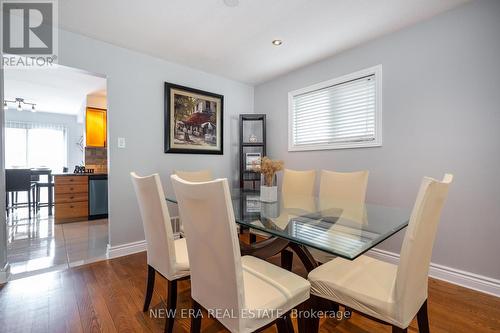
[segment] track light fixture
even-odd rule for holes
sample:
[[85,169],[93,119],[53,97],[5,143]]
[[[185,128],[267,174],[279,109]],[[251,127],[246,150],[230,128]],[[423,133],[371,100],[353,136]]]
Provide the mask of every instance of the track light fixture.
[[4,100],[4,109],[7,110],[8,108],[8,103],[16,103],[17,105],[17,110],[22,112],[24,104],[25,105],[30,105],[31,107],[31,112],[36,112],[36,103],[33,103],[27,102],[22,98],[15,98],[15,100]]

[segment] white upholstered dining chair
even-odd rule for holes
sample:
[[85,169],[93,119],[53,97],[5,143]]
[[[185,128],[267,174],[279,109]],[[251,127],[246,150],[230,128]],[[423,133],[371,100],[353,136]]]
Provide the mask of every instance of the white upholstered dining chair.
[[[205,170],[190,171],[174,170],[174,174],[178,175],[181,179],[186,180],[192,182],[204,182],[214,180],[213,176],[212,171],[208,169],[203,169]],[[179,218],[179,230],[181,235],[184,235],[184,228],[181,220]]]
[[338,172],[326,170],[321,170],[319,197],[322,198],[327,198],[333,201],[350,202],[365,202],[369,171],[344,172]]
[[[227,179],[218,179],[210,182],[194,183],[183,180],[175,174],[171,177],[181,216],[184,222],[191,270],[191,291],[194,313],[196,314],[202,306],[214,315],[221,311],[232,314],[215,318],[231,332],[252,332],[276,323],[280,332],[286,332],[292,329],[290,320],[287,314],[290,310],[308,299],[310,286],[308,281],[284,269],[252,256],[241,256],[233,209]],[[201,316],[192,316],[191,332],[199,332],[201,327]],[[203,223],[197,223],[203,218]]]
[[203,182],[210,181],[214,179],[213,176],[212,171],[208,169],[203,170],[193,171],[188,171],[174,170],[174,174],[178,175],[180,178],[188,181],[195,182]]
[[[365,201],[368,181],[369,171],[340,172],[325,170],[321,170],[320,177],[320,183],[318,209],[325,214],[329,214],[330,209],[334,211],[333,215],[346,219],[352,222],[361,224],[366,222]],[[310,248],[309,251],[318,262],[324,263],[334,258],[334,256],[325,252]]]
[[[186,242],[184,238],[174,240],[170,217],[165,198],[160,178],[158,174],[154,174],[150,176],[142,177],[132,172],[131,176],[139,205],[147,246],[147,255],[148,273],[146,293],[143,309],[144,313],[148,310],[151,300],[154,288],[155,278],[155,273],[157,272],[167,279],[168,289],[167,307],[169,311],[168,313],[175,312],[177,295],[177,281],[181,279],[189,277],[190,273]],[[174,318],[167,317],[167,321],[165,325],[165,332],[171,333],[173,330]]]
[[282,191],[283,194],[293,195],[297,196],[298,195],[313,196],[314,188],[315,184],[316,170],[306,170],[302,171],[296,170],[285,169],[283,174]]
[[[316,174],[316,170],[297,170],[285,169],[283,173],[282,188],[281,190],[283,203],[288,209],[297,208],[307,211],[315,211],[315,206],[314,193]],[[288,270],[292,270],[293,256],[293,252],[285,248],[281,253],[281,265]],[[281,216],[285,218],[283,222],[288,223],[288,216]]]
[[427,313],[428,274],[433,246],[442,209],[447,196],[449,186],[454,176],[447,173],[442,181],[425,177],[422,182],[412,213],[401,250],[399,265],[395,265],[366,256],[362,256],[353,261],[337,258],[317,268],[310,272],[308,278],[311,283],[311,293],[318,297],[327,299],[346,306],[356,311],[383,322],[392,325],[393,332],[405,332],[416,314],[420,332],[429,332],[429,326]]

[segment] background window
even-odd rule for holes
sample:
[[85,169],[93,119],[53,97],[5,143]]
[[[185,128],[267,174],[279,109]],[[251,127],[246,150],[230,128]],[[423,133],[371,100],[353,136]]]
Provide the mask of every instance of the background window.
[[381,65],[336,79],[321,83],[289,93],[289,151],[332,149],[381,146]]
[[67,165],[67,146],[66,131],[64,127],[59,125],[30,123],[14,122],[7,122],[5,132],[5,162],[6,168],[17,167],[23,167],[32,168],[45,166],[50,168],[55,172],[62,172],[62,168]]
[[22,167],[27,166],[27,130],[22,128],[5,128],[5,164],[7,168],[17,166]]

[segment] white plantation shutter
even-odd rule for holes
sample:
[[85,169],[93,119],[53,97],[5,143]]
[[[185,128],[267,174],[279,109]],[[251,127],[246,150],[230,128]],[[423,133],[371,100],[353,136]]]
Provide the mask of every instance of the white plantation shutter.
[[317,85],[309,89],[307,88],[291,94],[290,99],[290,146],[291,150],[329,149],[371,146],[380,144],[377,135],[377,78],[374,72],[366,74],[366,71],[362,76],[356,76],[350,75],[348,79],[340,81],[336,80]]

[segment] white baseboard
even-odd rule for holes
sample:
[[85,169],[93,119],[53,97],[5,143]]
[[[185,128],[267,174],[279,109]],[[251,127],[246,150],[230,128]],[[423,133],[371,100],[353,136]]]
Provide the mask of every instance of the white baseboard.
[[[146,240],[141,240],[143,241],[138,241],[119,245],[115,246],[108,246],[106,255],[109,260],[115,258],[129,255],[145,251],[147,250]],[[179,239],[181,234],[180,219],[177,215],[171,218],[172,227],[174,235],[174,239]]]
[[[472,273],[437,264],[430,263],[429,276],[433,278],[441,280],[454,284],[498,297],[500,297],[500,280],[495,279]],[[372,249],[366,254],[380,260],[395,264],[399,264],[399,254],[379,249]]]
[[142,241],[138,241],[114,246],[109,246],[109,243],[108,245],[107,254],[107,258],[110,259],[125,256],[136,253],[146,251],[146,242],[147,241],[143,240]]

